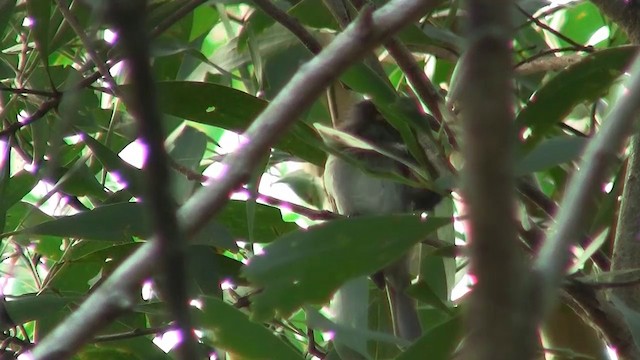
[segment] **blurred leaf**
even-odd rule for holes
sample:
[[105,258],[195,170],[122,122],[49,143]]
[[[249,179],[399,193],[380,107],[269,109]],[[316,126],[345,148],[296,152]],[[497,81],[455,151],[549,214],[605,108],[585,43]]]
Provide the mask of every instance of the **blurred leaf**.
[[277,183],[283,183],[289,186],[295,194],[307,203],[318,208],[322,208],[323,202],[325,197],[324,190],[322,183],[318,181],[318,177],[317,177],[305,170],[297,170],[288,173],[278,179]]
[[68,238],[89,239],[116,242],[126,241],[133,236],[144,238],[150,236],[150,223],[147,214],[139,203],[122,203],[102,206],[92,210],[69,216],[65,216],[24,229],[20,231],[27,234],[60,236]]
[[68,167],[60,167],[51,161],[44,161],[38,171],[38,175],[42,176],[46,180],[52,182],[62,190],[66,194],[78,196],[90,196],[104,201],[107,196],[102,185],[98,181],[86,164],[82,163],[75,163]]
[[[169,152],[169,157],[180,166],[190,171],[196,172],[204,155],[207,144],[207,137],[201,132],[190,126],[185,126],[175,139]],[[179,204],[183,204],[193,193],[196,188],[199,184],[198,179],[192,179],[188,176],[173,169],[172,173],[172,184],[174,196]]]
[[312,28],[321,29],[339,30],[339,26],[333,16],[326,7],[322,1],[312,0],[303,0],[299,2],[288,11],[289,15],[293,16],[302,22],[303,24]]
[[[567,8],[562,15],[567,19],[571,19],[570,21],[566,21],[561,22],[561,26],[555,29],[565,36],[574,41],[580,44],[587,44],[596,31],[605,26],[608,26],[607,22],[598,9],[593,3],[587,2],[583,2]],[[557,38],[557,43],[559,47],[574,46],[561,38]],[[599,45],[605,46],[610,46],[606,40]]]
[[[50,25],[52,37],[50,43],[50,52],[59,51],[65,51],[66,49],[60,49],[61,47],[66,46],[77,40],[77,34],[68,24],[59,11],[55,11]],[[91,20],[96,21],[95,14],[92,14],[91,10],[86,2],[73,2],[69,8],[79,26],[84,29],[89,25]],[[94,41],[92,44],[94,51],[104,51],[107,43],[99,41]]]
[[[335,220],[285,235],[266,248],[264,254],[253,257],[243,272],[251,282],[264,287],[263,291],[255,296],[252,304],[253,313],[257,319],[269,319],[276,313],[283,315],[289,314],[304,303],[325,303],[332,293],[348,279],[373,273],[400,257],[413,245],[438,228],[450,222],[450,219],[436,218],[428,218],[424,221],[413,215],[394,215]],[[329,261],[333,266],[326,266]],[[403,229],[402,233],[396,230]]]
[[422,303],[432,306],[437,309],[446,312],[450,312],[449,306],[447,306],[440,296],[424,281],[422,280],[410,286],[407,290],[407,294],[417,299]]
[[[0,150],[0,171],[0,199],[5,199],[9,198],[9,191],[12,180],[11,173],[11,151],[7,146],[3,146]],[[7,211],[15,202],[20,200],[22,196],[13,201],[4,202],[0,203],[0,233],[5,231],[5,227],[7,218]]]
[[[295,223],[283,222],[280,210],[270,206],[260,204],[256,204],[254,217],[253,238],[260,243],[267,243],[272,241],[282,235],[298,229],[298,227]],[[215,220],[226,227],[237,240],[248,241],[251,237],[249,232],[246,214],[246,206],[244,201],[231,200]]]
[[397,171],[389,172],[383,172],[377,169],[370,169],[370,166],[366,162],[338,149],[343,146],[370,151],[383,155],[388,158],[395,160],[404,165],[416,174],[418,178],[424,182],[429,178],[425,171],[420,167],[416,165],[414,161],[407,159],[404,154],[389,150],[370,142],[366,141],[351,134],[317,123],[314,126],[318,132],[333,151],[335,153],[350,164],[366,173],[383,178],[387,178],[408,185],[419,187],[421,184]]
[[[158,82],[158,102],[162,111],[168,114],[196,122],[219,127],[236,132],[243,132],[266,106],[266,102],[241,91],[231,88],[210,83],[196,82],[175,82]],[[296,131],[293,137],[290,133],[280,139],[275,147],[318,165],[323,164],[325,156],[322,151],[310,145],[318,143],[319,139],[313,137],[313,132],[305,131]],[[309,126],[300,122],[295,122],[293,129]],[[129,90],[129,86],[123,85],[120,89],[126,94]]]
[[439,360],[440,359],[445,360],[450,359],[453,352],[461,339],[462,331],[462,317],[458,315],[452,317],[443,323],[434,327],[429,330],[403,353],[395,359],[400,360],[409,360],[421,358],[425,354],[429,354],[429,359]]
[[214,7],[206,6],[199,6],[194,10],[191,30],[188,41],[193,41],[193,40],[210,31],[219,20],[219,15]]
[[106,275],[103,271],[106,265],[103,259],[98,261],[68,261],[57,264],[48,275],[47,287],[57,293],[65,294],[69,294],[81,296],[87,293],[102,277]]
[[17,0],[2,0],[0,3],[0,34],[5,34],[5,29],[11,19],[11,18],[14,13],[15,5],[16,7]]
[[125,183],[128,190],[133,195],[139,197],[143,195],[144,181],[142,171],[126,162],[110,149],[90,136],[83,133],[82,138],[84,142],[87,146],[109,172],[116,174]]
[[192,316],[197,325],[205,328],[205,336],[211,340],[216,346],[232,354],[234,358],[243,359],[263,359],[267,353],[269,358],[282,360],[291,359],[301,360],[305,358],[293,348],[281,340],[269,330],[262,325],[251,321],[246,315],[232,306],[220,300],[209,297],[202,297],[202,310],[192,309]]
[[[275,25],[268,30],[256,36],[256,42],[259,47],[256,52],[266,57],[290,47],[299,44],[299,39],[293,35],[290,31],[280,25]],[[239,51],[238,38],[235,38],[216,48],[213,54],[210,58],[211,61],[227,71],[232,71],[237,69],[242,66],[249,64],[251,60],[251,54],[247,51]]]
[[524,108],[519,113],[516,120],[517,127],[530,127],[533,133],[527,141],[531,144],[540,141],[552,127],[564,119],[575,106],[585,101],[594,100],[605,93],[616,79],[623,73],[635,56],[638,48],[634,46],[624,46],[600,51],[586,57],[580,62],[570,66],[551,79],[535,93]]
[[607,238],[608,231],[603,231],[594,238],[583,251],[577,259],[576,258],[571,267],[568,271],[569,274],[574,273],[582,269],[584,265],[602,246]]
[[[241,51],[245,50],[248,44],[249,37],[253,35],[259,35],[266,29],[275,23],[274,19],[265,13],[257,6],[254,11],[248,16],[238,36],[238,50]],[[272,1],[272,4],[280,8],[283,3],[280,1]]]
[[16,231],[22,224],[23,228],[32,224],[36,224],[51,220],[53,218],[30,203],[24,202],[18,202],[9,208],[6,215],[5,229],[8,231]]
[[349,68],[340,76],[340,80],[344,82],[350,88],[357,93],[366,94],[376,101],[376,104],[383,103],[393,103],[397,97],[396,91],[390,86],[388,82],[382,78],[378,74],[363,63],[358,63],[353,65]]
[[516,164],[515,175],[520,176],[545,170],[554,166],[577,160],[580,156],[589,139],[589,138],[561,136],[545,140],[539,144],[522,158],[517,160]]
[[193,280],[191,284],[195,287],[192,289],[191,296],[198,297],[201,295],[209,295],[218,297],[222,295],[221,283],[225,281],[229,281],[235,285],[246,285],[246,281],[240,277],[240,270],[243,264],[241,262],[215,252],[214,248],[209,246],[197,245],[191,245],[188,249],[188,263],[191,276]]
[[[369,302],[369,328],[377,333],[386,334],[393,334],[393,322],[391,317],[391,313],[389,309],[389,302],[387,292],[376,287],[370,289]],[[369,354],[374,354],[374,358],[381,359],[386,359],[395,358],[401,351],[397,343],[382,341],[369,341],[368,346]],[[337,332],[334,341],[338,340]]]
[[640,280],[640,268],[636,268],[632,269],[627,269],[623,270],[609,271],[570,278],[569,281],[574,280],[586,286],[601,285],[606,287],[608,283],[614,285],[623,282],[629,282],[630,287],[634,283]]
[[622,318],[627,325],[632,336],[636,347],[640,346],[640,313],[626,305],[625,302],[618,297],[613,294],[609,294],[609,299],[611,302],[620,313]]
[[4,331],[26,322],[46,318],[78,299],[76,298],[63,297],[50,294],[25,294],[3,302],[7,314],[12,323],[9,323],[3,318],[1,330]]
[[45,65],[48,64],[47,58],[49,54],[49,26],[51,14],[51,8],[52,4],[50,1],[28,0],[27,3],[27,11],[32,23],[31,27],[37,48],[41,59]]
[[[390,334],[376,331],[358,329],[348,326],[337,324],[327,318],[315,309],[309,308],[304,308],[307,315],[307,322],[310,328],[319,329],[328,332],[335,333],[337,337],[343,338],[343,345],[357,344],[366,341],[374,341],[378,342],[404,346],[408,345],[408,341],[396,337]],[[356,351],[351,347],[341,348],[337,347],[339,353],[342,358],[357,359],[372,359],[372,357],[364,351]]]
[[[88,239],[113,242],[125,241],[134,236],[145,239],[152,235],[151,225],[147,213],[141,203],[118,203],[116,204],[106,205],[74,215],[61,217],[32,226],[22,230],[19,232],[29,235],[50,235],[71,238]],[[256,204],[254,236],[260,242],[271,242],[275,237],[298,228],[294,223],[287,223],[283,221],[278,209],[266,205]],[[231,201],[218,216],[216,221],[226,227],[234,236],[248,239],[245,201]],[[235,248],[235,243],[229,243],[229,238],[222,232],[220,239],[210,233],[203,233],[197,236],[199,243],[212,243],[227,248]],[[209,230],[217,228],[213,227]]]

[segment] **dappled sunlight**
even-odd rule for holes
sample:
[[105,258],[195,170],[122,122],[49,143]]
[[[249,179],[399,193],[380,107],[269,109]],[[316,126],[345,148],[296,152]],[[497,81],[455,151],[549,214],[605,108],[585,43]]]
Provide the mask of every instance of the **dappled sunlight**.
[[117,33],[110,29],[105,29],[103,33],[103,40],[108,43],[113,45],[114,44],[116,43],[117,39]]
[[167,354],[172,349],[182,342],[182,333],[178,330],[169,330],[161,335],[157,336],[153,339],[153,343],[155,344]]
[[204,184],[209,186],[213,181],[221,179],[228,174],[229,170],[229,166],[221,162],[215,162],[205,169],[206,170],[202,173],[210,179]]
[[148,151],[147,147],[141,139],[136,139],[136,140],[127,145],[118,155],[122,159],[129,164],[141,170],[148,155]]
[[35,23],[35,20],[31,17],[26,17],[23,19],[22,26],[29,28],[33,27]]
[[222,291],[227,290],[235,288],[236,285],[230,280],[229,279],[225,279],[220,283],[220,287]]
[[197,299],[191,299],[189,305],[191,306],[200,309],[198,310],[202,310],[204,305],[202,301]]

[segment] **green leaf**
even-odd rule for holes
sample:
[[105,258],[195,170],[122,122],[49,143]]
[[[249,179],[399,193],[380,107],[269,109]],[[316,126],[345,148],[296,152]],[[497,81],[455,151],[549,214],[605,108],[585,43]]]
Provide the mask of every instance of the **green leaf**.
[[63,191],[71,195],[82,196],[92,196],[100,200],[105,200],[107,196],[103,187],[85,163],[75,163],[68,167],[60,167],[52,161],[44,161],[38,170],[38,175],[49,181],[53,182]]
[[350,87],[354,91],[359,93],[368,95],[378,103],[392,103],[396,100],[397,96],[395,89],[392,88],[386,79],[381,78],[377,73],[363,63],[359,63],[353,65],[340,76],[340,80]]
[[[117,203],[99,207],[92,210],[69,216],[64,216],[23,229],[19,233],[30,235],[47,235],[115,242],[125,241],[134,236],[141,238],[149,238],[152,234],[151,224],[146,211],[141,203]],[[283,221],[278,209],[266,205],[256,204],[254,236],[258,242],[270,242],[276,237],[298,228],[294,223],[287,223]],[[214,221],[222,225],[231,232],[234,237],[248,239],[245,201],[231,201]],[[204,229],[215,230],[210,232],[202,231],[196,237],[198,243],[214,244],[221,247],[235,249],[235,243],[229,243],[229,237],[223,233],[218,239],[219,227],[212,227],[208,226]]]
[[15,5],[16,7],[17,0],[3,0],[0,4],[0,34],[5,34],[5,29],[11,18],[14,13]]
[[48,215],[33,205],[29,203],[21,201],[10,207],[7,212],[6,217],[5,229],[9,232],[18,230],[20,226],[26,227],[34,224],[38,224],[52,219],[52,217]]
[[240,277],[240,270],[243,264],[241,262],[220,254],[216,253],[215,249],[209,246],[197,245],[191,245],[188,249],[188,264],[191,277],[194,281],[189,283],[194,287],[190,293],[193,297],[202,295],[221,296],[222,294],[220,284],[224,281],[229,280],[235,285],[246,285],[246,281]]
[[126,241],[133,236],[144,238],[150,236],[150,223],[146,213],[138,203],[122,203],[118,204],[107,205],[73,215],[62,217],[27,228],[21,231],[26,234],[49,235],[73,238],[88,239],[116,242]]
[[33,33],[37,49],[38,49],[40,57],[45,64],[47,64],[47,58],[49,54],[49,25],[51,14],[51,2],[47,1],[33,0],[29,0],[27,3],[27,12],[33,23],[32,28]]
[[210,31],[219,19],[219,15],[214,7],[206,6],[198,6],[193,12],[193,17],[190,35],[189,36],[188,41],[192,41],[204,34]]
[[[364,329],[354,329],[353,327],[337,324],[330,320],[313,308],[306,307],[305,310],[309,327],[335,333],[337,337],[344,339],[343,344],[347,345],[361,343],[359,342],[370,340],[383,343],[406,346],[410,342],[396,337],[386,332],[373,331]],[[354,359],[371,359],[370,355],[366,354],[366,350],[362,351],[354,351],[355,348],[343,347],[337,351],[343,358]]]
[[[236,132],[243,132],[267,105],[265,101],[235,89],[211,83],[181,81],[157,82],[158,100],[161,111],[174,116],[208,125],[216,126]],[[297,121],[293,126],[294,137],[290,133],[280,139],[275,147],[307,161],[320,165],[324,164],[325,153],[313,145],[317,145],[320,141],[309,128],[306,124]],[[119,88],[125,94],[130,91],[129,85],[124,85]]]
[[627,325],[632,336],[635,346],[640,346],[640,313],[636,310],[631,308],[621,299],[613,294],[610,295],[610,300],[618,311],[619,311],[624,321]]
[[289,15],[293,16],[302,22],[303,24],[312,28],[321,29],[325,29],[340,30],[339,26],[335,19],[323,3],[322,1],[312,0],[303,0],[298,3],[288,11]]
[[622,47],[612,48],[597,52],[586,57],[581,61],[565,69],[549,81],[539,90],[535,93],[524,108],[519,113],[516,120],[517,127],[531,127],[532,135],[528,140],[529,144],[538,141],[555,125],[562,121],[571,111],[577,105],[585,101],[594,100],[603,95],[617,78],[623,73],[635,56],[638,48],[634,46],[624,46]]
[[16,297],[4,302],[4,306],[9,319],[2,319],[1,331],[4,331],[29,321],[37,320],[48,317],[55,313],[77,299],[48,294],[27,294]]
[[244,201],[232,200],[226,206],[216,219],[218,223],[226,227],[233,236],[242,240],[247,241],[252,238],[259,243],[266,243],[271,242],[278,237],[282,235],[293,231],[299,229],[295,223],[283,222],[280,210],[270,206],[259,204],[255,205],[253,233],[249,233],[246,204]]
[[[196,172],[204,155],[207,144],[207,138],[205,134],[187,125],[178,135],[173,142],[173,146],[169,151],[169,155],[177,164],[190,171]],[[197,179],[191,179],[185,174],[180,173],[175,170],[171,172],[172,176],[172,186],[174,189],[173,193],[175,198],[179,204],[183,204],[193,193],[196,187],[200,185]]]
[[[7,199],[10,193],[9,190],[12,178],[11,175],[11,153],[10,148],[3,146],[0,149],[0,164],[3,164],[0,168],[0,199]],[[7,218],[7,210],[17,201],[21,200],[21,197],[14,201],[5,203],[4,201],[0,203],[0,232],[4,232]]]
[[409,360],[423,358],[424,354],[429,354],[429,359],[439,360],[440,359],[445,360],[450,359],[453,351],[459,343],[462,332],[462,317],[459,315],[453,317],[441,324],[434,327],[429,330],[403,353],[395,359],[400,360]]
[[265,249],[265,254],[253,257],[243,272],[251,282],[264,287],[263,291],[255,296],[253,307],[254,315],[259,319],[268,319],[276,313],[283,315],[289,314],[305,303],[324,303],[339,286],[349,279],[370,274],[397,259],[413,245],[441,226],[449,223],[451,219],[441,218],[428,218],[424,220],[412,215],[394,215],[392,216],[378,216],[336,220],[285,235]]
[[589,140],[588,138],[562,136],[552,138],[544,141],[538,145],[521,159],[517,160],[515,174],[518,176],[529,174],[545,170],[555,166],[576,160],[580,157],[584,148]]
[[[580,44],[587,44],[590,39],[597,30],[604,26],[609,26],[599,9],[593,3],[587,2],[583,2],[567,8],[564,11],[563,17],[567,19],[571,19],[571,21],[565,21],[561,22],[561,26],[555,29],[568,38]],[[559,47],[570,47],[574,45],[567,42],[562,38],[558,38],[557,42]],[[605,46],[610,46],[609,42],[605,40],[598,45]]]
[[325,195],[322,183],[317,176],[315,176],[307,171],[303,170],[295,170],[285,174],[277,180],[277,183],[284,183],[300,198],[307,203],[318,208],[322,208]]
[[407,290],[407,294],[417,299],[422,303],[433,306],[435,308],[445,312],[449,312],[450,310],[443,300],[431,287],[427,282],[421,280],[417,283],[410,286]]
[[103,259],[100,261],[70,261],[56,264],[49,275],[50,281],[47,282],[47,286],[58,293],[67,294],[71,294],[81,296],[91,289],[92,286],[106,274],[105,266],[108,266]]
[[139,197],[143,195],[144,183],[143,174],[141,170],[129,164],[122,159],[110,149],[87,134],[82,133],[82,140],[108,171],[113,173],[120,177],[132,195]]
[[272,332],[260,324],[253,322],[242,312],[221,300],[209,297],[203,297],[202,310],[192,310],[192,317],[198,326],[204,327],[206,335],[215,345],[241,359],[263,359],[268,353],[268,358],[283,360],[291,359],[300,360],[304,358],[292,347],[281,340]]

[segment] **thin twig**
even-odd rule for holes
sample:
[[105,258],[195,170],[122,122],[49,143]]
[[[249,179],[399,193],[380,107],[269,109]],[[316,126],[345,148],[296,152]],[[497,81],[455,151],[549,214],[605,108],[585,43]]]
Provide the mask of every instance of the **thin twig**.
[[309,328],[307,330],[308,345],[307,348],[307,352],[311,355],[316,357],[320,359],[324,359],[327,355],[319,349],[318,350],[317,344],[315,340],[314,333],[313,329]]
[[515,4],[516,8],[525,16],[541,28],[550,32],[559,38],[579,49],[586,52],[593,52],[594,48],[591,46],[586,46],[579,43],[573,40],[561,33],[547,25],[527,12],[519,5]]
[[516,69],[525,64],[530,63],[540,58],[546,57],[546,56],[562,52],[579,51],[585,51],[581,48],[571,47],[562,47],[564,48],[549,49],[540,52],[521,61],[514,66]]
[[135,329],[130,331],[119,333],[96,336],[93,340],[93,343],[107,342],[133,338],[142,336],[151,335],[155,335],[163,333],[171,330],[176,327],[172,325],[167,326],[139,329]]
[[311,53],[318,54],[322,49],[322,45],[300,24],[298,20],[289,15],[285,12],[281,10],[270,1],[268,0],[252,0],[252,2],[260,8],[264,12],[293,33]]
[[34,89],[18,88],[12,88],[7,86],[1,85],[0,86],[0,91],[10,92],[11,93],[18,94],[33,95],[49,97],[54,97],[58,96],[58,94],[48,91],[38,90]]
[[[312,220],[330,220],[343,217],[340,215],[329,211],[312,209],[304,206],[293,203],[264,194],[258,193],[257,196],[257,200],[273,206],[289,210],[297,214],[302,215]],[[195,181],[202,183],[206,183],[212,181],[211,177],[205,175],[181,165],[171,158],[169,158],[170,166],[175,170],[185,176],[188,180]]]
[[155,38],[167,30],[172,26],[194,10],[199,6],[205,3],[208,0],[191,0],[183,6],[170,14],[151,30],[149,34],[150,38]]
[[50,99],[42,103],[36,111],[31,115],[21,121],[13,123],[10,125],[0,130],[0,139],[12,135],[23,127],[30,125],[44,117],[49,111],[55,108],[59,105],[61,99],[59,96]]

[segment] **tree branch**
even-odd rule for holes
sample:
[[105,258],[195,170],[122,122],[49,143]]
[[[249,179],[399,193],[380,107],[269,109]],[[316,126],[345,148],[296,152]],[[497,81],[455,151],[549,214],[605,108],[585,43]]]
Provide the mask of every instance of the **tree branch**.
[[514,152],[511,49],[512,29],[509,10],[513,3],[508,0],[473,0],[465,2],[469,13],[467,64],[461,96],[463,128],[463,152],[466,163],[462,176],[464,197],[468,209],[469,243],[471,272],[478,280],[472,291],[467,316],[467,337],[463,351],[464,359],[532,359],[537,349],[536,325],[522,322],[521,315],[524,311],[519,302],[523,288],[524,270],[522,266],[515,223],[515,180],[513,176]]

